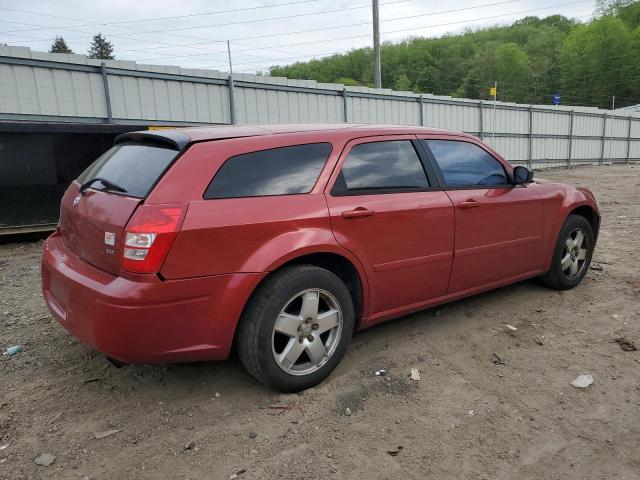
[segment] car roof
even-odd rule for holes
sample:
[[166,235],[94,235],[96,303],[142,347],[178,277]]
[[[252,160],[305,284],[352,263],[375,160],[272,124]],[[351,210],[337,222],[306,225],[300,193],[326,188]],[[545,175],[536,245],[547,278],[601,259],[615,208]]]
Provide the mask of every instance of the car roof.
[[188,136],[194,142],[232,138],[273,135],[292,133],[317,132],[332,132],[344,134],[352,134],[357,137],[391,134],[444,134],[466,136],[471,136],[465,133],[423,127],[413,126],[373,124],[267,124],[263,125],[243,125],[233,126],[229,125],[180,128],[175,130]]
[[178,150],[183,151],[190,143],[236,138],[290,134],[300,134],[318,138],[318,134],[334,134],[334,136],[359,138],[382,135],[407,135],[416,134],[443,135],[472,138],[470,134],[445,130],[414,126],[362,124],[269,124],[265,125],[243,125],[239,126],[231,125],[192,127],[169,129],[157,129],[129,132],[119,135],[115,140],[114,144],[133,141],[149,141],[167,145]]

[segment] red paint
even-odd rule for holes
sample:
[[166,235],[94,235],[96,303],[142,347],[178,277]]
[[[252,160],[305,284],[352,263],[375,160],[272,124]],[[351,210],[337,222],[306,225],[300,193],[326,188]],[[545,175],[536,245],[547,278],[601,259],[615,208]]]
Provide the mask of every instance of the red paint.
[[[438,138],[470,141],[486,149],[511,172],[512,168],[502,157],[470,135],[411,127],[351,125],[260,126],[183,129],[192,142],[144,200],[88,189],[76,208],[72,205],[80,184],[73,182],[62,200],[60,229],[45,242],[42,263],[43,296],[55,318],[80,340],[114,358],[127,362],[166,362],[222,359],[228,356],[238,320],[253,291],[270,272],[299,257],[310,254],[329,253],[342,256],[356,268],[362,287],[360,328],[424,308],[539,275],[548,269],[557,233],[568,213],[583,205],[600,214],[590,191],[556,183],[537,182],[514,187],[451,190],[438,188],[421,192],[334,196],[329,192],[351,147],[359,143],[392,139]],[[220,166],[231,156],[269,148],[316,142],[330,142],[334,147],[313,189],[307,194],[215,200],[204,200],[202,194]],[[122,258],[126,232],[159,233],[149,251],[150,261],[139,269]],[[159,220],[158,212],[169,212],[176,222]],[[114,246],[105,245],[105,232],[114,233]]]

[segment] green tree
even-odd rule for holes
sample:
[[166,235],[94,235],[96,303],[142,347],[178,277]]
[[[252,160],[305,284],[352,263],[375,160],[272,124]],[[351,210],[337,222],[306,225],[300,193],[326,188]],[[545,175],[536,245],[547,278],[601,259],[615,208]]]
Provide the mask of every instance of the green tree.
[[531,72],[527,55],[522,47],[514,43],[501,44],[495,51],[496,77],[499,87],[499,99],[503,101],[517,101],[527,97],[531,76]]
[[359,85],[358,81],[352,78],[346,77],[341,77],[337,79],[336,78],[335,83],[337,83],[342,84],[346,86],[359,86]]
[[62,37],[57,36],[51,47],[49,51],[51,53],[65,53],[69,54],[74,53],[67,45],[65,41]]
[[401,74],[396,77],[394,84],[394,90],[401,91],[411,91],[412,86],[411,82],[409,78],[406,74]]
[[617,15],[622,19],[629,28],[634,29],[640,26],[640,2],[637,1],[627,6],[622,7]]
[[610,107],[612,95],[624,102],[638,97],[637,63],[631,59],[637,58],[637,50],[634,51],[634,37],[620,17],[605,16],[586,25],[573,29],[565,40],[561,53],[560,62],[562,92],[571,103],[586,103],[605,108]]
[[114,59],[113,51],[113,47],[111,43],[106,40],[99,32],[98,34],[93,37],[88,54],[88,58],[101,59]]
[[601,16],[610,15],[617,15],[624,9],[632,4],[636,3],[636,0],[596,0],[596,13]]

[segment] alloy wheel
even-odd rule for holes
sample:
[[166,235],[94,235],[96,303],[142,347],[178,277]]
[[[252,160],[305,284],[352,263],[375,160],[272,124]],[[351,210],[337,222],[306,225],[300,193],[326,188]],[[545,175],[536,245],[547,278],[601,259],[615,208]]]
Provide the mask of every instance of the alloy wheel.
[[589,250],[588,240],[586,238],[585,232],[579,228],[571,232],[565,241],[561,258],[561,269],[564,275],[568,278],[574,278],[581,274],[585,266]]
[[308,289],[298,293],[287,302],[277,318],[273,329],[272,344],[273,355],[277,365],[285,372],[292,375],[307,375],[320,369],[333,355],[339,343],[343,328],[342,311],[338,302],[332,294],[322,289]]

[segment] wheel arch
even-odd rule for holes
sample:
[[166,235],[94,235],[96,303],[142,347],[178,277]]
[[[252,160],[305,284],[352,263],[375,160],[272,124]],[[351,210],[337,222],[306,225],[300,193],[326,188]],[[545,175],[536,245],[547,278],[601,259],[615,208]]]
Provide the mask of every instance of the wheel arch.
[[337,251],[333,248],[329,247],[315,251],[304,250],[291,253],[275,262],[268,269],[269,273],[256,285],[246,301],[243,313],[260,287],[271,276],[285,268],[295,265],[314,265],[330,271],[340,278],[346,285],[353,301],[355,315],[354,330],[358,329],[365,314],[368,300],[368,285],[364,269],[357,259],[347,252]]
[[576,215],[584,217],[589,223],[591,225],[595,241],[597,239],[600,223],[600,218],[598,214],[595,209],[591,206],[587,204],[583,204],[574,208],[570,210],[567,216],[572,215]]

